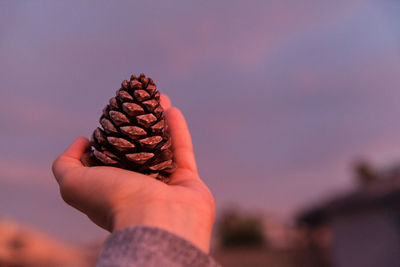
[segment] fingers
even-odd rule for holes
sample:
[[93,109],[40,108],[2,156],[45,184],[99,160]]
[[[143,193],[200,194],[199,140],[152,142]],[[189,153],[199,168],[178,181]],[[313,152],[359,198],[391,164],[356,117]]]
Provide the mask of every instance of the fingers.
[[164,111],[167,111],[170,107],[171,109],[171,102],[168,96],[164,94],[161,94],[160,98],[161,106],[163,107]]
[[166,117],[169,128],[170,133],[172,140],[172,147],[175,161],[179,168],[187,169],[197,174],[197,169],[195,160],[191,138],[189,130],[184,117],[179,109],[175,107],[171,107],[166,113]]
[[60,182],[68,170],[75,167],[84,167],[80,159],[83,153],[89,148],[90,144],[88,139],[84,137],[78,137],[70,146],[70,147],[65,150],[54,162],[52,166],[52,170],[54,174],[57,181]]
[[89,141],[87,138],[83,137],[79,137],[69,146],[71,147],[67,148],[61,156],[72,158],[79,160],[81,156],[87,149],[90,145]]

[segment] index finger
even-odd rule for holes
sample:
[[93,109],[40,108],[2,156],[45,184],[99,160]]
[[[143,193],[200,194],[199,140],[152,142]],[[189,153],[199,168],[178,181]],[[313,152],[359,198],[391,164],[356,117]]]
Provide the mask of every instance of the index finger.
[[171,102],[169,98],[166,94],[161,94],[160,98],[161,106],[163,107],[164,111],[167,111],[170,107],[171,109]]

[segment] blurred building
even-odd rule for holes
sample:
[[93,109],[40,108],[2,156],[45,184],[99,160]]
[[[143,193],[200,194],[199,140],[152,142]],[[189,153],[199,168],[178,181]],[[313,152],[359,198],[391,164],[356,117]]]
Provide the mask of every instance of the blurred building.
[[[303,212],[298,219],[299,224],[310,233],[316,235],[322,228],[332,232],[331,256],[334,267],[400,267],[400,167],[376,172],[369,166],[361,163],[356,169],[359,187],[352,192],[336,197],[318,206]],[[315,247],[321,246],[314,242]]]
[[47,235],[29,227],[21,225],[9,220],[0,220],[0,267],[9,267],[13,266],[26,267],[41,266],[39,267],[54,266],[62,267],[65,266],[88,267],[94,265],[97,252],[93,250],[65,243],[55,239]]

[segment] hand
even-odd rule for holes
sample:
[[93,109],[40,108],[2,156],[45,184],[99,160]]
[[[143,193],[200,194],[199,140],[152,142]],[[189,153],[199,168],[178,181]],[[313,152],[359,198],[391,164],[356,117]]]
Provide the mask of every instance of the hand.
[[177,168],[172,175],[169,185],[142,174],[118,168],[105,166],[85,167],[80,160],[83,153],[89,149],[90,145],[88,139],[81,137],[77,138],[71,146],[54,161],[52,168],[55,177],[59,185],[62,198],[70,205],[83,212],[96,224],[103,228],[112,232],[126,227],[140,225],[153,226],[162,228],[186,239],[194,244],[207,253],[209,249],[212,226],[215,218],[215,205],[213,196],[198,174],[189,131],[182,113],[176,108],[172,106],[167,96],[161,95],[161,103],[164,109],[172,140],[172,147]]

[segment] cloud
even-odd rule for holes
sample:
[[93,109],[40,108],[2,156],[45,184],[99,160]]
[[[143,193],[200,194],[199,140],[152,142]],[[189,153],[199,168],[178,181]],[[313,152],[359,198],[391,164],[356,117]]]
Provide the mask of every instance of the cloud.
[[1,155],[0,160],[0,167],[1,171],[0,178],[3,182],[21,184],[25,184],[26,187],[29,184],[35,184],[48,185],[50,181],[56,183],[53,180],[51,170],[51,163],[48,162],[36,161],[32,159],[28,160],[23,159],[7,158],[3,155]]
[[33,135],[39,135],[54,138],[64,138],[80,130],[87,128],[87,125],[94,124],[93,120],[88,116],[80,113],[72,109],[67,112],[49,107],[29,100],[25,98],[18,98],[8,97],[1,93],[2,104],[0,107],[0,121],[3,126],[5,126],[5,131],[10,130],[15,134],[20,135],[26,134]]

